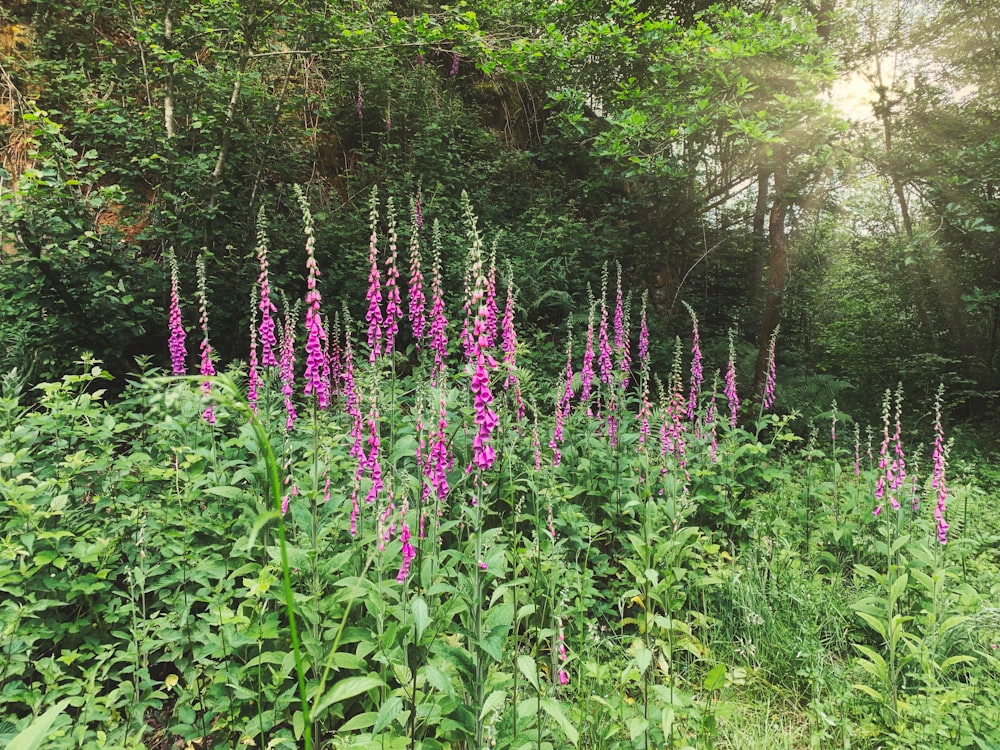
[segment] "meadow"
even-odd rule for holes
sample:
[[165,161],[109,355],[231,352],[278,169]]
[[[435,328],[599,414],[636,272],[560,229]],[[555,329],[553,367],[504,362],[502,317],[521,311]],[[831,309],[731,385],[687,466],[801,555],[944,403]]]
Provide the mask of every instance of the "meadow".
[[[302,194],[304,299],[289,302],[269,278],[267,231],[260,232],[248,332],[214,331],[202,259],[195,290],[174,258],[170,318],[162,322],[172,359],[169,373],[144,363],[111,397],[102,363],[84,357],[72,375],[31,387],[16,370],[5,374],[0,405],[0,743],[12,750],[31,748],[595,748],[977,748],[1000,748],[1000,515],[994,502],[1000,470],[969,436],[948,428],[948,392],[939,391],[933,410],[911,411],[902,388],[882,394],[882,420],[865,425],[831,405],[810,421],[782,400],[779,334],[772,338],[765,389],[752,395],[730,338],[729,356],[713,362],[702,353],[697,311],[689,307],[690,337],[674,342],[673,365],[658,372],[651,363],[646,299],[622,289],[620,268],[606,267],[601,288],[592,292],[587,324],[519,340],[516,281],[485,242],[470,205],[458,233],[469,249],[463,289],[445,289],[440,260],[440,227],[424,227],[419,198],[412,202],[403,249],[395,217],[374,200],[364,320],[324,305],[310,209]],[[248,359],[233,364],[214,361],[211,335],[246,336]]]

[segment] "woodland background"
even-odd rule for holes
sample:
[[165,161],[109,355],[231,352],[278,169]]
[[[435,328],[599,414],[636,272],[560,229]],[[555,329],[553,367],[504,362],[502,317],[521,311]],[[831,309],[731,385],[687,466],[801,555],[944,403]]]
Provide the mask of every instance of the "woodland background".
[[[785,408],[826,409],[835,395],[843,408],[874,410],[883,390],[901,380],[911,399],[926,406],[940,381],[958,419],[982,418],[995,404],[1000,263],[997,201],[1000,7],[989,0],[919,3],[906,0],[704,3],[506,1],[497,3],[122,0],[13,0],[0,9],[0,288],[0,369],[17,366],[34,381],[61,376],[82,351],[93,351],[112,373],[132,372],[137,354],[166,363],[167,248],[175,248],[190,286],[195,256],[206,247],[219,358],[245,360],[253,247],[261,208],[276,246],[271,265],[279,287],[305,288],[298,258],[300,219],[290,185],[303,183],[314,207],[322,293],[363,313],[367,206],[373,185],[404,207],[419,188],[425,214],[452,225],[466,189],[489,239],[517,279],[519,324],[537,331],[530,349],[554,373],[561,359],[544,331],[586,323],[586,283],[597,289],[603,262],[622,263],[626,288],[649,292],[655,355],[665,361],[672,336],[687,326],[681,300],[699,310],[705,337],[723,353],[727,328],[735,326],[741,360],[756,365],[758,393],[768,338],[780,320]],[[459,239],[443,237],[446,273],[460,277],[465,250]]]

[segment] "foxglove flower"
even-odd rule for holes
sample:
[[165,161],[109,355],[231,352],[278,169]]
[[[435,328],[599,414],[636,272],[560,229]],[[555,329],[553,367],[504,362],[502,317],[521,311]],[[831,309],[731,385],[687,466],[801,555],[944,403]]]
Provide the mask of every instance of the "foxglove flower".
[[558,617],[558,646],[560,667],[558,673],[558,680],[561,685],[566,685],[568,682],[568,674],[565,668],[568,657],[566,646],[562,619]]
[[643,291],[640,324],[639,347],[639,354],[640,366],[648,368],[649,360],[649,333],[647,321],[647,313],[648,291]]
[[594,341],[594,320],[596,304],[588,283],[588,297],[590,301],[588,317],[588,325],[581,374],[581,391],[580,398],[581,402],[587,405],[588,415],[592,415],[590,400],[594,374],[593,363],[595,358]]
[[265,216],[263,206],[258,213],[258,243],[256,249],[259,265],[258,283],[259,287],[259,300],[258,304],[261,315],[259,333],[262,350],[260,364],[264,367],[276,367],[279,365],[276,353],[278,346],[274,316],[277,310],[270,297],[269,268],[267,256],[267,242]]
[[412,203],[412,229],[409,250],[410,263],[409,267],[408,316],[418,348],[423,338],[427,323],[425,315],[426,300],[423,287],[424,280],[421,269],[421,263],[419,233],[422,223],[422,218],[420,214],[420,193]]
[[770,337],[769,342],[765,387],[762,405],[764,410],[770,409],[774,402],[775,398],[776,376],[776,340],[780,327],[776,326]]
[[945,519],[947,507],[947,490],[945,476],[948,448],[944,441],[941,414],[941,404],[943,396],[943,386],[939,386],[935,401],[935,437],[932,457],[933,463],[932,486],[937,492],[937,503],[934,514],[937,525],[937,536],[939,543],[943,545],[947,544],[949,527]]
[[513,387],[518,421],[524,420],[525,407],[517,374],[516,354],[517,340],[513,321],[514,301],[513,280],[512,275],[508,269],[508,284],[505,308],[501,326],[502,330],[502,338],[503,362],[507,371],[507,376],[504,382],[504,387],[506,391]]
[[431,348],[434,353],[434,363],[432,368],[431,379],[432,386],[438,383],[438,378],[444,370],[448,347],[447,328],[448,322],[445,316],[441,271],[440,244],[437,221],[434,225],[434,254],[432,272],[432,301],[430,317],[431,335]]
[[328,406],[330,394],[329,363],[325,355],[326,349],[327,334],[322,324],[320,309],[321,296],[316,284],[320,274],[315,257],[315,238],[312,217],[307,200],[300,186],[296,185],[295,190],[304,218],[304,230],[306,237],[307,269],[308,273],[307,285],[305,324],[307,332],[306,350],[307,354],[304,378],[304,395],[315,394],[318,408],[324,411]]
[[247,398],[252,411],[256,414],[259,395],[260,379],[258,368],[257,337],[257,286],[252,286],[251,291],[250,320],[250,343],[249,360],[248,391]]
[[363,418],[360,408],[360,402],[355,381],[353,354],[351,339],[351,321],[345,307],[344,315],[346,320],[345,329],[345,340],[342,379],[343,383],[344,405],[345,412],[351,417],[352,426],[351,430],[352,446],[349,453],[350,456],[360,461],[363,457]]
[[402,305],[399,287],[399,273],[397,265],[397,234],[395,210],[391,195],[387,201],[389,253],[386,265],[386,276],[385,347],[386,354],[391,354],[394,350],[395,338],[399,330],[398,323],[402,316]]
[[431,464],[430,475],[431,482],[437,495],[439,501],[445,501],[450,488],[447,477],[447,472],[451,462],[448,452],[448,446],[446,434],[447,426],[447,414],[445,396],[442,392],[440,397],[438,427],[431,448],[429,459]]
[[690,376],[690,389],[687,407],[687,415],[689,420],[694,420],[697,409],[703,375],[702,354],[700,348],[700,341],[697,317],[692,307],[686,303],[683,303],[692,320],[692,358]]
[[886,475],[889,471],[888,451],[890,443],[889,426],[889,419],[891,391],[887,389],[884,394],[882,410],[883,426],[883,440],[879,455],[878,467],[882,473],[878,478],[874,495],[876,502],[876,507],[872,514],[877,517],[882,511],[882,501],[885,495],[886,487]]
[[372,364],[381,353],[383,330],[381,279],[377,261],[378,249],[377,251],[378,197],[377,188],[373,190],[371,201],[370,220],[371,230],[369,252],[370,271],[369,276],[369,286],[366,298],[369,304],[366,319],[369,325],[368,332],[369,360]]
[[416,555],[416,551],[410,541],[411,536],[410,529],[404,519],[401,529],[400,534],[402,562],[397,577],[397,582],[404,583],[409,573],[412,562]]
[[370,475],[371,483],[366,499],[366,504],[373,504],[384,488],[381,465],[379,455],[380,444],[379,429],[379,414],[377,408],[375,392],[373,391],[371,397],[371,402],[367,420],[368,428],[368,436],[367,443],[369,451],[364,460],[365,466]]
[[486,277],[486,294],[485,347],[490,349],[495,348],[498,319],[498,308],[496,282],[496,253],[495,246],[490,255],[490,262]]
[[295,331],[296,315],[294,310],[288,308],[286,303],[285,310],[285,320],[281,345],[280,373],[284,403],[286,410],[286,429],[290,431],[294,425],[297,415],[292,399],[294,388],[295,344]]
[[171,269],[171,286],[169,312],[169,328],[170,332],[169,345],[172,367],[172,374],[176,376],[182,376],[186,374],[186,355],[185,340],[186,336],[183,325],[180,305],[179,286],[179,269],[174,251],[170,249],[166,255]]
[[622,289],[622,269],[620,263],[616,262],[616,303],[614,315],[614,340],[619,369],[623,373],[622,388],[627,390],[628,382],[628,375],[631,363],[628,325],[626,309],[629,305],[624,303]]
[[607,265],[605,264],[602,273],[602,284],[600,304],[601,310],[598,335],[598,362],[601,381],[607,385],[611,383],[612,364],[611,359],[611,348],[608,337],[608,313],[606,301],[607,289]]
[[[202,333],[202,340],[200,346],[201,359],[200,374],[206,378],[201,385],[201,391],[207,397],[211,392],[211,383],[208,379],[216,374],[212,359],[212,349],[209,341],[208,326],[206,276],[204,256],[200,256],[196,263],[198,283],[199,307],[199,316]],[[216,421],[214,410],[210,403],[204,410],[202,416],[210,425],[214,425]]]
[[572,364],[572,332],[569,331],[567,337],[567,352],[564,387],[563,392],[556,406],[554,434],[549,444],[553,452],[553,466],[558,466],[561,460],[561,454],[559,448],[563,441],[564,420],[569,413],[573,395],[572,384],[573,373]]
[[713,384],[711,397],[705,417],[704,424],[709,429],[709,434],[710,442],[709,446],[710,458],[713,464],[717,462],[717,439],[716,420],[717,412],[716,408],[718,377],[718,370],[713,380]]
[[477,310],[475,317],[470,321],[467,317],[466,326],[470,332],[466,345],[470,369],[472,369],[471,389],[474,401],[476,433],[473,439],[473,460],[472,465],[481,470],[491,469],[495,460],[495,452],[489,441],[499,422],[497,414],[491,408],[493,397],[490,389],[488,369],[496,368],[496,363],[486,350],[489,338],[487,333],[488,309],[484,300],[488,284],[483,268],[482,255],[482,241],[477,230],[475,218],[467,194],[463,191],[462,200],[470,243],[469,261],[467,267],[469,292],[466,299],[466,307],[468,311]]
[[726,375],[726,381],[724,393],[728,401],[730,412],[730,428],[736,427],[738,409],[740,404],[736,382],[735,357],[735,349],[732,330],[729,330],[729,357]]

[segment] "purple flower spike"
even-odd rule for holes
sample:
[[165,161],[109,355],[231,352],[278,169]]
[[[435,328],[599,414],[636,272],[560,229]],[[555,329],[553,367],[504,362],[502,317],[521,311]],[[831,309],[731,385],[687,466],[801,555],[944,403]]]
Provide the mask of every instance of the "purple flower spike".
[[418,348],[423,338],[427,324],[425,313],[426,299],[423,287],[424,280],[421,268],[421,261],[419,235],[419,231],[422,225],[422,218],[420,214],[420,197],[419,192],[412,205],[412,230],[409,251],[410,256],[408,302],[408,316]]
[[260,365],[264,367],[277,367],[279,363],[275,353],[278,347],[274,317],[276,313],[276,308],[270,297],[269,274],[269,267],[267,255],[266,222],[262,207],[258,215],[258,242],[256,250],[259,263],[259,300],[258,305],[261,315],[259,333],[262,348]]
[[258,368],[257,339],[257,287],[253,286],[251,290],[250,321],[250,341],[248,387],[247,399],[252,411],[256,414],[259,395],[260,379]]
[[513,281],[512,274],[508,271],[508,282],[506,302],[502,323],[502,349],[504,353],[503,361],[507,371],[507,376],[504,382],[504,387],[506,391],[513,387],[518,421],[523,420],[525,415],[525,407],[517,374],[516,354],[517,340],[513,322],[514,300]]
[[444,371],[448,345],[447,328],[448,323],[445,313],[442,285],[440,250],[438,225],[435,220],[434,229],[434,254],[432,272],[432,305],[430,314],[431,338],[431,348],[434,353],[434,362],[431,375],[431,385],[436,385],[439,377]]
[[328,407],[330,396],[329,362],[326,355],[327,333],[322,323],[320,311],[321,296],[317,286],[319,272],[314,252],[315,240],[312,217],[307,200],[300,186],[296,185],[295,190],[303,214],[305,225],[307,260],[306,264],[308,273],[307,284],[305,325],[307,330],[306,353],[307,351],[304,391],[305,395],[315,394],[318,408],[323,411]]
[[607,266],[605,265],[602,274],[602,286],[600,304],[601,310],[598,335],[598,361],[601,381],[605,384],[610,384],[612,370],[611,349],[608,337],[608,313],[606,301],[607,289]]
[[771,335],[769,342],[767,368],[763,401],[762,405],[764,410],[770,409],[774,402],[775,398],[776,376],[776,361],[775,357],[776,345],[776,341],[780,327],[776,326]]
[[373,189],[370,216],[371,230],[369,252],[370,273],[369,278],[369,288],[366,295],[369,305],[366,319],[369,324],[368,333],[368,344],[370,349],[369,360],[372,364],[381,353],[383,330],[383,317],[381,309],[382,300],[380,274],[377,263],[378,252],[377,247],[378,201],[377,189]]
[[698,326],[698,319],[692,307],[684,303],[692,320],[692,356],[690,380],[690,389],[687,407],[687,415],[689,420],[694,420],[697,409],[703,377],[702,354],[700,350],[700,340]]
[[949,527],[945,519],[947,507],[947,490],[945,476],[948,448],[944,441],[943,430],[941,422],[941,404],[943,396],[943,386],[939,386],[935,401],[935,436],[933,452],[933,461],[932,488],[937,490],[937,503],[934,514],[937,525],[937,536],[939,543],[943,545],[947,544]]
[[386,338],[385,349],[386,354],[391,354],[394,350],[395,338],[399,330],[399,321],[402,316],[402,305],[399,287],[399,272],[397,264],[397,236],[396,219],[393,200],[390,196],[387,201],[389,252],[386,267],[386,291],[385,334]]
[[486,278],[486,314],[485,329],[486,339],[484,343],[486,349],[495,347],[498,319],[498,309],[496,283],[496,253],[494,248],[490,256],[490,263]]
[[295,315],[293,311],[286,309],[281,350],[280,373],[286,413],[286,429],[290,431],[294,425],[297,415],[292,399],[294,390],[295,340]]
[[740,403],[736,383],[735,356],[735,349],[732,330],[729,331],[729,357],[726,375],[726,382],[724,392],[729,404],[730,412],[730,427],[733,428],[736,426],[738,412]]
[[594,322],[596,302],[593,298],[588,283],[588,297],[590,301],[587,333],[581,373],[581,390],[580,399],[582,403],[587,405],[588,415],[592,415],[590,400],[592,384],[594,377],[593,363],[595,358],[594,341]]
[[640,324],[639,347],[639,359],[641,367],[648,367],[649,355],[649,333],[647,321],[647,313],[648,291],[643,291]]
[[416,555],[415,549],[410,542],[411,535],[407,522],[403,521],[400,533],[400,539],[402,546],[402,563],[397,576],[397,582],[404,583],[409,573],[412,562]]
[[631,362],[631,358],[629,349],[628,332],[622,289],[622,269],[620,263],[616,262],[616,302],[614,316],[614,344],[620,372],[624,373],[622,388],[627,390],[629,369]]
[[553,451],[553,466],[558,466],[561,460],[561,455],[559,447],[563,441],[564,420],[569,413],[573,395],[572,384],[573,373],[572,364],[572,334],[570,330],[567,340],[567,355],[565,373],[565,383],[563,393],[556,407],[554,432],[553,437],[549,444]]
[[170,332],[169,345],[172,367],[172,374],[176,376],[186,375],[186,362],[185,333],[181,315],[178,278],[179,274],[178,266],[175,254],[171,248],[166,255],[171,268],[171,286],[169,312],[169,328]]
[[[198,258],[196,266],[197,270],[200,324],[203,336],[200,346],[201,359],[200,374],[206,378],[213,377],[216,373],[212,359],[212,349],[209,342],[205,261],[203,256]],[[211,404],[205,408],[202,416],[210,425],[214,425],[216,421],[214,410]],[[207,396],[211,393],[211,381],[206,379],[201,386],[202,393]]]

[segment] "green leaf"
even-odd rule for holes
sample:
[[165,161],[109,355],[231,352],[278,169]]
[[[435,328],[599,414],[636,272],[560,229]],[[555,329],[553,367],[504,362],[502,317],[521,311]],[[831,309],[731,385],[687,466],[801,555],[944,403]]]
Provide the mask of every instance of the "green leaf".
[[245,494],[245,490],[241,488],[232,486],[217,486],[206,488],[205,491],[210,494],[219,496],[228,499],[242,499]]
[[539,691],[539,685],[536,665],[533,659],[527,655],[519,655],[517,658],[517,665],[520,671],[536,691]]
[[895,602],[899,600],[905,591],[909,581],[908,573],[904,572],[900,577],[893,581],[890,590],[890,603]]
[[416,642],[420,642],[430,620],[428,607],[426,602],[423,598],[418,596],[411,603],[411,611],[414,618],[415,634]]
[[326,709],[333,704],[344,701],[372,689],[380,688],[384,683],[379,677],[372,675],[367,676],[352,676],[339,681],[316,705],[311,713],[316,719]]
[[958,663],[974,664],[976,660],[972,657],[968,655],[955,655],[944,660],[941,665],[941,670],[944,671]]
[[403,700],[398,696],[392,696],[383,704],[378,713],[376,721],[373,729],[373,733],[377,734],[383,730],[393,722],[403,711]]
[[888,640],[888,633],[886,629],[886,625],[884,621],[869,613],[861,611],[856,611],[856,614],[864,620],[869,626],[882,636],[883,639]]
[[883,703],[886,697],[868,685],[857,683],[853,684],[853,688],[864,692],[878,702]]
[[726,665],[721,663],[714,666],[705,677],[703,684],[704,689],[711,691],[719,690],[724,686],[727,670]]
[[493,710],[502,705],[506,698],[506,691],[496,690],[489,695],[484,702],[479,717],[482,722]]
[[943,633],[965,622],[971,618],[966,615],[953,615],[946,618],[941,624],[939,628],[939,632]]
[[23,730],[8,743],[7,750],[34,750],[42,746],[54,721],[62,714],[70,700],[63,700],[52,707],[42,715],[34,719],[30,725]]
[[563,711],[561,703],[550,697],[544,697],[541,702],[541,707],[551,718],[555,720],[569,741],[574,747],[578,746],[579,740],[579,735],[577,730],[569,720]]

